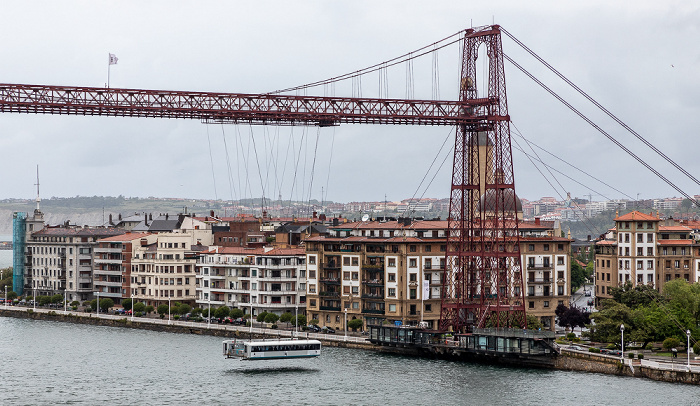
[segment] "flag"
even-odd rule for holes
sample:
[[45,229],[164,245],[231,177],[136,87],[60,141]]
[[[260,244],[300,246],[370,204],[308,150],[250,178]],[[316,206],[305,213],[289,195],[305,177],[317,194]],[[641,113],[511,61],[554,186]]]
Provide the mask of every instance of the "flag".
[[117,59],[116,55],[110,53],[109,56],[109,65],[116,65],[118,60],[118,57]]
[[425,300],[430,299],[430,280],[424,280],[423,283],[423,291],[422,296],[424,301]]

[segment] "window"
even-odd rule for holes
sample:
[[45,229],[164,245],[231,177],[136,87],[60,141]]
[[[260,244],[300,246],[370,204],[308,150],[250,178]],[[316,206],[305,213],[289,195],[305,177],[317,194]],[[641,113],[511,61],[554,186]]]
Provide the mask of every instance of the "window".
[[561,296],[564,295],[564,286],[558,286],[557,293],[557,295]]
[[389,258],[388,261],[388,266],[390,267],[394,267],[396,266],[396,262],[395,258]]
[[396,280],[396,274],[394,273],[389,273],[388,276],[388,281],[393,282],[397,281]]
[[409,251],[412,252],[416,252],[417,250],[417,249],[416,245],[410,245],[409,247]]
[[545,251],[549,251],[549,244],[544,244],[543,246],[543,250]]
[[352,294],[358,294],[359,290],[357,289],[359,289],[357,286],[353,286],[352,289]]
[[343,259],[343,265],[346,266],[350,266],[350,257],[348,256],[344,256]]
[[389,312],[396,312],[396,304],[389,304]]
[[415,258],[411,258],[410,260],[409,258],[409,267],[415,268],[417,266],[417,262]]
[[653,274],[648,274],[647,277],[647,282],[649,283],[653,283]]
[[557,246],[557,250],[559,251],[563,251],[564,249],[564,244],[558,244]]
[[535,305],[534,307],[534,301],[530,301],[528,302],[528,306],[530,309],[534,309]]
[[647,256],[654,256],[653,247],[648,247],[647,250]]
[[309,293],[316,293],[316,285],[314,284],[310,284],[308,285],[309,287]]
[[446,245],[440,245],[440,250],[441,252],[445,252],[446,250]]
[[637,256],[643,256],[643,248],[641,247],[637,247]]
[[410,273],[409,276],[409,281],[412,282],[416,282],[417,280],[417,274],[415,273]]
[[543,303],[543,307],[548,308],[549,306],[549,301],[544,301]]
[[352,308],[355,309],[359,309],[359,302],[353,302],[352,304]]
[[630,242],[630,233],[625,233],[625,242],[628,243]]
[[350,286],[343,286],[343,293],[347,295],[348,294],[350,293]]
[[431,245],[428,245],[424,246],[424,252],[431,252],[432,248]]
[[352,257],[352,266],[358,266],[359,262],[359,261],[358,257]]
[[637,283],[643,283],[643,276],[642,274],[638,274],[637,277]]
[[388,296],[391,297],[395,297],[396,295],[396,289],[394,288],[389,288],[388,291]]
[[557,274],[557,278],[560,279],[564,279],[564,271],[558,271]]
[[432,260],[430,258],[426,258],[428,259],[425,259],[425,263],[424,268],[427,269],[431,269],[432,267]]
[[654,242],[653,233],[647,233],[647,242],[651,243]]
[[533,251],[535,250],[534,245],[535,244],[528,244],[528,251]]
[[309,255],[308,260],[309,264],[316,264],[316,256],[314,255],[310,256]]
[[642,243],[643,242],[643,238],[644,234],[640,233],[637,233],[637,241],[638,243]]
[[415,300],[417,297],[417,291],[414,287],[413,289],[410,289],[409,294],[409,298]]
[[653,260],[648,260],[647,263],[647,268],[648,270],[652,270],[654,269],[654,265]]
[[356,280],[355,281],[359,279],[359,273],[357,272],[352,272],[352,280]]
[[316,271],[314,270],[309,270],[309,278],[314,279],[316,278]]
[[316,305],[316,299],[310,299],[310,305],[311,307],[315,307]]
[[430,304],[425,304],[425,312],[432,312],[432,305]]

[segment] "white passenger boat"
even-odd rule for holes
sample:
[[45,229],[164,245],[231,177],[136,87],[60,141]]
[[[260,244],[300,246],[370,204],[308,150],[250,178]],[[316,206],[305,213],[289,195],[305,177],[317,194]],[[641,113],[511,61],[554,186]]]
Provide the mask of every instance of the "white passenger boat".
[[317,340],[298,340],[294,339],[278,340],[247,340],[233,339],[233,340],[223,340],[223,353],[226,358],[238,358],[242,360],[261,360],[276,359],[309,358],[319,356],[321,351],[321,342]]

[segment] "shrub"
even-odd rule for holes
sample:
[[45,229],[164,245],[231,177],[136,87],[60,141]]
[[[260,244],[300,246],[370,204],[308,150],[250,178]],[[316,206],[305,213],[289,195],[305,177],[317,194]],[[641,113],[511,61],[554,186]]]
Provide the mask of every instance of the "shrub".
[[653,349],[653,345],[652,343],[648,343],[644,348],[647,350],[651,350]]
[[175,314],[174,316],[173,314],[173,318],[176,320],[177,320],[181,317],[180,316],[179,314]]
[[635,354],[633,352],[629,352],[628,354],[628,358],[633,359],[635,358]]
[[575,340],[573,339],[577,338],[575,334],[575,333],[571,332],[573,333],[568,333],[566,336],[567,339],[570,340]]
[[136,311],[135,313],[134,311],[134,316],[137,317],[142,317],[143,315],[143,313],[142,312]]
[[276,324],[272,324],[271,327],[271,329],[277,329],[278,327],[278,325]]
[[669,337],[664,340],[662,344],[662,347],[666,349],[671,349],[679,346],[680,342],[677,338],[673,337]]
[[589,347],[589,352],[594,353],[600,353],[600,349],[595,347],[591,347],[590,349]]
[[637,358],[641,360],[642,359],[644,358],[644,355],[640,353],[640,354],[637,355]]
[[695,355],[700,355],[700,341],[699,341],[695,343],[692,348]]
[[606,348],[607,349],[615,349],[618,347],[615,344],[611,343],[607,345]]

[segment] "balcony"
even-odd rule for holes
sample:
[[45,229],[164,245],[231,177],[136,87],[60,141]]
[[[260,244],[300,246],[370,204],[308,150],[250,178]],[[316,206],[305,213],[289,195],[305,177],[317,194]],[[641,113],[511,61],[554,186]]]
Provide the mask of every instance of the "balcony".
[[425,264],[423,268],[425,270],[438,270],[440,271],[445,270],[445,264]]
[[383,315],[385,312],[384,310],[378,309],[364,309],[363,307],[362,312],[364,314],[379,314]]
[[551,270],[552,268],[552,264],[529,264],[531,263],[527,264],[527,269],[530,270]]
[[340,279],[336,278],[323,278],[319,280],[321,281],[319,282],[329,285],[340,285]]
[[327,270],[340,270],[341,268],[340,263],[338,262],[331,262],[323,264],[322,263],[323,268]]
[[362,283],[368,286],[375,286],[377,287],[384,286],[384,281],[380,279],[372,279],[370,280],[363,280]]
[[121,254],[123,249],[119,248],[111,248],[101,247],[97,247],[93,249],[96,254],[106,253]]
[[384,296],[379,294],[365,294],[361,295],[362,300],[363,299],[374,300],[384,300]]
[[334,311],[340,311],[341,309],[341,307],[339,306],[319,306],[319,310]]
[[119,265],[122,263],[122,259],[117,259],[111,258],[105,259],[99,258],[95,258],[94,261],[95,264],[110,264]]
[[384,267],[384,263],[374,263],[376,264],[368,263],[363,263],[362,268],[364,270],[373,272],[382,271]]
[[540,284],[550,284],[554,282],[554,280],[550,278],[535,278],[533,279],[529,279],[528,278],[527,283]]
[[339,297],[341,293],[337,292],[332,292],[322,291],[320,292],[319,292],[318,296],[323,297]]

